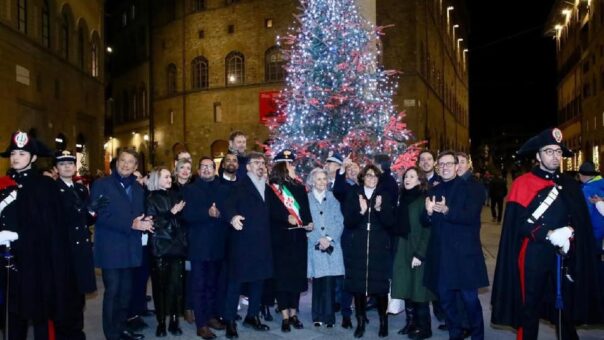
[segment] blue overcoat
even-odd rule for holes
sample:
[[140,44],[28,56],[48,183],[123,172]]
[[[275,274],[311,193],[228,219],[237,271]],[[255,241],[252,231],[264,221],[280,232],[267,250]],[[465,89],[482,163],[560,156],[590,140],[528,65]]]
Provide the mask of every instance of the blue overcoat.
[[131,186],[132,190],[130,199],[126,191],[117,178],[113,176],[106,176],[95,181],[92,186],[91,195],[91,201],[95,201],[101,195],[108,199],[108,204],[97,212],[97,220],[95,225],[94,246],[95,267],[110,269],[128,268],[139,267],[142,262],[142,251],[141,232],[136,230],[132,229],[133,220],[144,213],[144,188],[135,181]]

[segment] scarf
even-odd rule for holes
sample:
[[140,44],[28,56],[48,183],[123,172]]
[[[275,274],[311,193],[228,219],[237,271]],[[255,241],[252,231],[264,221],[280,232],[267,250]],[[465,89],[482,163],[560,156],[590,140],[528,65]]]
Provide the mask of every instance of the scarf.
[[250,179],[259,193],[263,200],[264,202],[265,200],[265,194],[266,182],[264,178],[259,178],[249,171],[247,174]]
[[118,180],[118,182],[122,184],[122,185],[127,191],[134,182],[136,179],[136,175],[135,177],[132,173],[130,176],[126,177],[121,177],[117,171],[113,171],[112,174],[113,177]]
[[413,189],[407,190],[403,188],[400,193],[398,210],[397,217],[397,222],[393,229],[393,234],[400,236],[407,239],[410,232],[411,226],[409,218],[409,205],[419,197],[422,195],[422,191],[420,190],[419,186],[415,186]]

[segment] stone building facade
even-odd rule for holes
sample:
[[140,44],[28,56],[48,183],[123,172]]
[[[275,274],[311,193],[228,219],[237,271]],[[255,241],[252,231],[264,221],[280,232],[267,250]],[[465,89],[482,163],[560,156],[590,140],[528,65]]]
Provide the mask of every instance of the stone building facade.
[[[83,162],[78,165],[86,167],[91,171],[102,168],[102,148],[104,115],[103,58],[104,48],[103,26],[104,14],[103,0],[73,1],[41,0],[0,0],[0,114],[2,121],[0,128],[1,149],[7,146],[10,134],[18,129],[32,132],[51,148],[77,150]],[[0,161],[0,174],[8,169],[8,162]]]
[[584,160],[593,160],[602,172],[604,168],[601,160],[604,155],[604,3],[600,1],[580,1],[556,1],[549,16],[546,34],[552,36],[556,41],[558,83],[557,90],[558,112],[558,121],[569,147],[576,152],[574,157],[565,160],[564,170],[576,170]]
[[[248,148],[258,149],[256,142],[261,143],[268,139],[268,130],[260,121],[270,105],[271,99],[284,85],[283,58],[276,44],[277,36],[285,33],[294,22],[293,14],[299,11],[297,0],[178,0],[174,1],[157,1],[151,10],[149,98],[150,117],[137,120],[142,131],[149,125],[149,142],[138,145],[132,141],[137,132],[127,124],[117,123],[114,131],[122,129],[124,140],[115,142],[122,147],[133,146],[142,149],[150,146],[155,164],[170,164],[175,148],[185,144],[197,160],[202,154],[218,158],[227,150],[228,135],[234,130],[242,130],[249,134]],[[456,41],[466,34],[462,6],[443,0],[415,2],[391,0],[360,0],[361,7],[366,16],[378,25],[394,24],[382,41],[385,68],[402,70],[396,102],[399,109],[407,112],[407,122],[419,140],[428,140],[431,148],[438,150],[449,148],[469,151],[467,71],[463,41]]]

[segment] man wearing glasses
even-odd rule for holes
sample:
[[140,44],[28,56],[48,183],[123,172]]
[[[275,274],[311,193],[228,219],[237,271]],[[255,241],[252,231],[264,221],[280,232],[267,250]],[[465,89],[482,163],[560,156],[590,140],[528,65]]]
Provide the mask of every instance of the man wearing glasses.
[[556,325],[558,339],[579,339],[574,325],[595,323],[602,319],[599,303],[596,265],[593,245],[594,241],[587,209],[579,183],[559,171],[563,157],[572,157],[572,152],[562,144],[562,132],[558,129],[548,129],[528,140],[518,151],[519,155],[535,157],[538,163],[531,171],[517,178],[512,184],[505,212],[492,292],[492,323],[517,328],[517,339],[537,339],[540,317],[546,318]]
[[264,281],[273,275],[273,268],[269,215],[269,208],[265,198],[266,191],[271,189],[267,186],[266,179],[267,169],[264,154],[253,152],[248,155],[246,168],[248,173],[239,179],[226,202],[223,217],[231,226],[228,237],[228,252],[227,259],[228,281],[224,317],[226,324],[226,338],[238,338],[237,328],[235,323],[237,306],[243,285],[247,284],[249,288],[249,305],[243,325],[259,331],[268,331],[269,327],[261,322],[259,316],[261,299]]
[[484,325],[481,306],[478,296],[478,289],[489,285],[480,238],[480,216],[485,195],[481,185],[474,181],[469,181],[457,176],[458,168],[458,159],[453,151],[445,151],[437,157],[437,166],[442,182],[429,190],[425,203],[426,210],[424,216],[425,221],[429,223],[431,234],[426,255],[424,279],[424,285],[437,294],[445,314],[450,339],[464,339],[464,332],[462,325],[464,313],[458,308],[457,299],[461,299],[467,317],[472,339],[484,339]]

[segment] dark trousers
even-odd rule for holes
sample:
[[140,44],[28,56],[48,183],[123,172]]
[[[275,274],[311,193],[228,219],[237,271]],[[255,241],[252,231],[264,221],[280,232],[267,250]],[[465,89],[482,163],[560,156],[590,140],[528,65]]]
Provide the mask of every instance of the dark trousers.
[[442,322],[445,321],[446,316],[443,308],[441,305],[440,301],[434,301],[432,302],[433,312],[434,316],[436,317],[438,321]]
[[351,317],[352,313],[352,309],[351,307],[353,299],[353,295],[347,291],[343,289],[344,283],[344,277],[342,276],[335,277],[335,281],[336,301],[340,304],[341,308],[341,313],[342,317]]
[[[225,321],[235,321],[239,299],[242,291],[242,288],[245,283],[241,282],[229,282],[228,284],[225,303],[225,313],[224,317]],[[249,305],[248,306],[247,317],[257,317],[260,309],[260,302],[263,288],[264,280],[258,280],[260,281],[247,282],[248,290]]]
[[71,310],[68,317],[64,320],[59,321],[55,321],[55,331],[57,339],[61,339],[82,340],[86,339],[85,333],[83,332],[84,324],[84,317],[85,295],[81,295],[73,296],[73,300],[70,304]]
[[[10,313],[9,318],[9,340],[27,340],[27,335],[29,323],[29,320],[25,319],[22,319],[14,314]],[[36,340],[47,340],[49,337],[49,320],[44,320],[46,321],[33,322],[34,338]]]
[[159,324],[164,324],[167,316],[178,315],[182,312],[183,301],[184,281],[183,283],[184,260],[180,258],[156,257],[152,261],[151,275],[152,283],[152,288],[156,317]]
[[191,272],[190,270],[186,270],[183,272],[185,284],[184,301],[184,305],[186,310],[193,310],[192,293],[191,276]]
[[[525,262],[524,272],[525,278],[524,282],[525,292],[524,304],[521,308],[521,316],[520,320],[521,326],[518,331],[517,339],[521,340],[528,339],[538,339],[539,322],[541,311],[540,309],[544,298],[544,287],[550,284],[556,288],[556,282],[555,261],[553,269],[552,266],[544,265],[544,261],[536,258],[541,254],[534,254],[539,251],[539,247],[532,247],[529,245]],[[562,336],[560,340],[571,340],[578,339],[575,326],[572,321],[572,316],[567,315],[566,310],[562,310]],[[559,330],[559,325],[556,324],[557,335]],[[566,305],[571,301],[564,300]],[[567,290],[563,288],[563,296]],[[562,281],[566,285],[566,280]]]
[[145,245],[142,249],[142,262],[140,267],[135,267],[133,270],[131,299],[128,313],[128,317],[132,317],[143,314],[147,311],[147,302],[146,298],[147,294],[147,285],[150,275],[150,262],[149,247]]
[[126,323],[131,297],[133,274],[133,268],[122,268],[118,269],[102,269],[102,278],[105,289],[103,299],[103,329],[105,336],[108,340],[116,340],[120,338],[120,333],[126,329]]
[[463,330],[462,326],[464,317],[463,312],[459,310],[457,300],[458,295],[461,297],[468,319],[471,336],[472,340],[484,339],[484,323],[482,313],[482,308],[478,297],[478,293],[477,289],[449,289],[445,287],[439,287],[438,295],[440,299],[440,303],[445,313],[450,339],[457,340],[463,339]]
[[227,264],[225,260],[220,260],[218,265],[219,265],[216,295],[215,302],[215,311],[217,316],[224,319],[225,306],[225,302],[228,283],[228,277]]
[[191,274],[192,296],[193,307],[195,315],[195,321],[197,328],[205,327],[211,318],[217,317],[216,300],[220,267],[221,261],[191,261]]
[[277,301],[279,311],[290,309],[298,309],[300,296],[299,292],[276,291],[275,293]]
[[332,276],[324,276],[326,277],[313,278],[312,283],[312,305],[311,309],[312,313],[312,322],[321,322],[329,324],[335,324],[335,312],[334,308],[335,302],[335,287],[336,277]]
[[491,197],[491,211],[492,217],[493,219],[497,219],[498,222],[501,222],[502,218],[503,206],[503,197],[501,198],[495,198]]
[[[429,304],[428,302],[422,303],[412,302],[413,309],[416,317],[415,324],[417,328],[425,332],[431,331],[431,320]],[[409,300],[405,300],[406,303]]]

